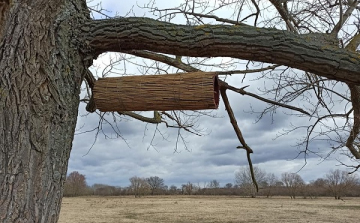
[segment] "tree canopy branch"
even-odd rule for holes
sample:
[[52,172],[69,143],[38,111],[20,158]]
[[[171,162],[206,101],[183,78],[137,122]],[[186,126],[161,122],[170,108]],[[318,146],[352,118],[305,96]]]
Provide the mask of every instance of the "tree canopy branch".
[[150,59],[164,63],[180,69],[189,72],[196,72],[201,71],[180,61],[182,60],[178,60],[165,55],[159,54],[152,52],[141,50],[131,50],[129,51],[123,51],[123,53],[125,53],[140,57]]
[[195,26],[178,25],[154,20],[149,18],[117,18],[109,20],[97,20],[89,21],[82,26],[83,40],[90,48],[89,54],[96,56],[102,53],[111,51],[116,52],[122,52],[128,50],[148,50],[167,54],[198,57],[228,57],[251,60],[284,65],[317,74],[328,78],[346,82],[360,84],[360,59],[357,53],[337,48],[329,44],[325,44],[320,38],[327,38],[327,34],[320,34],[316,36],[304,35],[298,35],[288,31],[282,30],[244,26],[207,25]]
[[241,94],[243,95],[247,95],[251,97],[255,98],[261,101],[271,104],[281,107],[283,107],[292,110],[297,111],[306,115],[310,116],[310,114],[304,110],[300,108],[285,104],[275,101],[264,98],[252,93],[245,91],[244,88],[237,88],[230,85],[223,81],[220,81],[220,84],[222,88],[228,89]]
[[348,4],[348,9],[343,13],[342,5],[342,1],[341,0],[339,1],[340,7],[340,18],[338,22],[335,26],[331,32],[331,34],[338,34],[339,30],[340,31],[344,24],[348,19],[356,8],[358,6],[359,2],[357,1],[353,1]]

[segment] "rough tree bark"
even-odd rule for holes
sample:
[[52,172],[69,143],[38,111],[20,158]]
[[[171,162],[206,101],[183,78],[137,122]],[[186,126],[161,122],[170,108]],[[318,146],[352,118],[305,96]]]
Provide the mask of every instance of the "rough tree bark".
[[90,65],[91,61],[85,61],[76,40],[77,32],[82,21],[90,18],[85,1],[79,0],[66,1],[62,0],[36,0],[26,1],[9,2],[9,6],[3,21],[0,51],[0,222],[41,222],[46,223],[57,222],[59,214],[63,189],[78,111],[80,87],[85,69]]
[[238,26],[188,26],[176,25],[143,18],[122,18],[94,21],[90,19],[85,0],[30,0],[18,1],[0,0],[0,7],[0,222],[57,222],[59,214],[67,168],[76,123],[81,83],[94,57],[101,53],[109,51],[147,50],[184,56],[224,56],[268,62],[290,66],[331,78],[356,84],[360,84],[360,59],[358,54],[342,49],[337,49],[319,42],[311,36],[301,36],[285,31]]
[[328,78],[351,83],[360,83],[360,59],[358,54],[345,49],[333,47],[338,45],[336,38],[326,34],[314,34],[298,35],[288,31],[274,29],[260,28],[243,25],[230,26],[226,25],[210,25],[192,26],[178,25],[147,18],[119,18],[115,19],[89,21],[82,28],[85,34],[84,38],[97,55],[108,51],[123,52],[129,50],[149,50],[168,54],[198,57],[228,57],[265,62],[284,65],[317,74]]

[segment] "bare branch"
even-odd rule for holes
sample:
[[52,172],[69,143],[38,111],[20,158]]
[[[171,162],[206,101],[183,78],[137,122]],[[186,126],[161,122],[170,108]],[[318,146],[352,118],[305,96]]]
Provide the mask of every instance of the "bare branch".
[[293,106],[280,103],[276,101],[271,100],[264,98],[252,93],[250,93],[244,90],[247,86],[242,88],[236,88],[226,83],[227,82],[220,81],[220,84],[222,88],[228,89],[241,94],[243,95],[247,95],[251,97],[255,98],[261,101],[272,104],[277,106],[286,108],[292,110],[297,111],[306,115],[310,116],[310,114],[302,109]]
[[343,14],[343,9],[342,0],[339,1],[340,13],[340,18],[338,22],[335,26],[331,32],[331,34],[337,35],[345,23],[348,19],[359,4],[359,1],[353,1],[349,4],[348,5],[348,9]]
[[287,27],[290,32],[297,33],[297,31],[293,25],[292,25],[291,21],[294,21],[292,17],[289,14],[286,7],[286,2],[288,1],[272,0],[268,0],[272,3],[279,13],[283,20],[286,24]]
[[[124,54],[125,53],[137,56],[144,58],[155,60],[172,66],[178,68],[187,72],[196,72],[201,71],[187,64],[183,63],[180,59],[176,58],[175,59],[165,55],[147,51],[133,50],[131,51],[124,51]],[[219,71],[215,71],[209,72],[209,76],[214,74],[219,75],[243,74],[254,73],[257,73],[268,70],[273,70],[281,65],[272,65],[263,68],[257,69],[237,70]]]
[[154,117],[152,118],[146,117],[138,114],[134,112],[124,111],[118,111],[117,113],[121,115],[126,115],[135,119],[140,120],[140,121],[154,124],[158,124],[162,122],[161,117],[159,113],[160,112],[154,111]]
[[144,58],[155,60],[172,66],[188,72],[194,72],[201,71],[197,69],[182,62],[181,59],[175,59],[165,55],[147,51],[137,50],[133,50],[129,51],[122,51],[125,53],[137,56]]
[[237,124],[237,122],[229,102],[228,98],[226,94],[226,88],[221,88],[220,90],[223,101],[231,123],[236,134],[242,146],[236,147],[239,148],[244,148],[247,154],[247,158],[250,170],[253,183],[255,185],[257,192],[259,188],[255,178],[252,162],[250,157],[250,153],[253,153],[253,150],[247,145],[240,129]]
[[179,12],[188,15],[190,15],[203,18],[207,18],[214,19],[216,21],[231,24],[236,25],[240,25],[249,26],[245,24],[240,22],[228,19],[222,18],[219,17],[214,15],[204,14],[192,12],[187,12],[179,9]]

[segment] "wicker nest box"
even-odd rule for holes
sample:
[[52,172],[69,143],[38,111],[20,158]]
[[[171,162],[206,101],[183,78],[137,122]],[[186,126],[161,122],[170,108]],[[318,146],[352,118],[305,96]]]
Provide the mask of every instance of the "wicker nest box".
[[146,111],[189,110],[193,110],[214,109],[218,108],[219,100],[219,85],[217,75],[212,75],[208,73],[197,72],[191,73],[184,73],[160,75],[124,76],[122,77],[100,78],[95,84],[93,91],[94,99],[97,109],[104,112],[113,111]]

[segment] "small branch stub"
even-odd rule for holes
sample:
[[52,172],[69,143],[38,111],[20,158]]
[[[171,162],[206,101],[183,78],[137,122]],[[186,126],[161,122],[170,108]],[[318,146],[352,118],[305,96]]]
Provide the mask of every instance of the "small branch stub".
[[97,109],[104,112],[113,111],[146,111],[189,110],[218,109],[219,100],[219,84],[217,75],[206,72],[194,72],[190,73],[183,73],[160,75],[152,75],[130,76],[111,78],[102,78],[95,82],[93,91],[94,99]]

